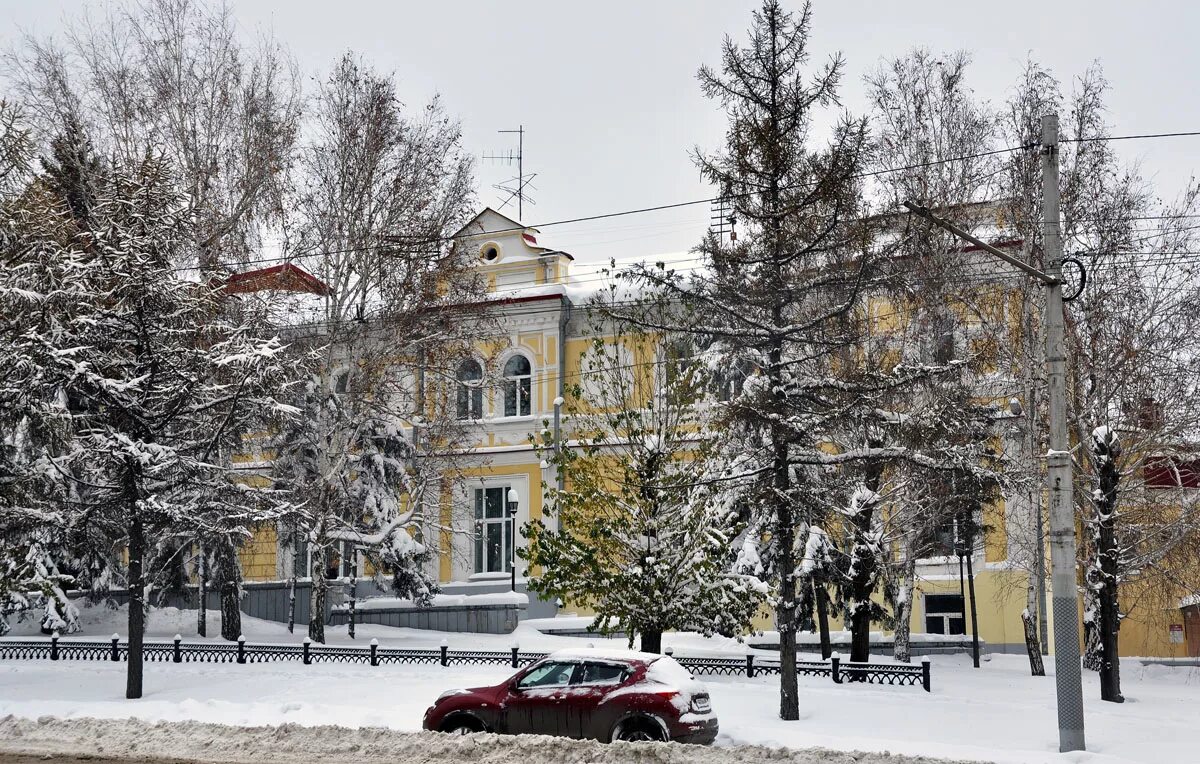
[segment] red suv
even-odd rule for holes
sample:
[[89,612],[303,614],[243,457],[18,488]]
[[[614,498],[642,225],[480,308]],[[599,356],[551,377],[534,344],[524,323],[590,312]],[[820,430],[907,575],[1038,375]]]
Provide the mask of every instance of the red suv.
[[671,657],[628,651],[588,649],[559,651],[523,669],[500,685],[444,692],[425,713],[423,729],[459,734],[483,731],[512,734],[527,733],[546,734],[611,741],[673,741],[707,744],[715,740],[719,724],[711,709],[709,696],[703,685]]

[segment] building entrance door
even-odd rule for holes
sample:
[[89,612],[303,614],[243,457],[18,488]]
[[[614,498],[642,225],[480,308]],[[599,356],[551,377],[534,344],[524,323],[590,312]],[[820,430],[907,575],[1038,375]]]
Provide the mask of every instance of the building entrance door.
[[1188,657],[1200,657],[1200,605],[1192,605],[1182,609],[1184,620],[1184,624],[1187,653]]

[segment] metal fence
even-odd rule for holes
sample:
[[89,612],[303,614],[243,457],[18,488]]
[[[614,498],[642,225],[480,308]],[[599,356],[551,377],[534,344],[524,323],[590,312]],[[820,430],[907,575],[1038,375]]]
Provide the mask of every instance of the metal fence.
[[[452,650],[445,644],[436,649],[408,649],[380,647],[374,639],[365,647],[316,645],[306,638],[301,645],[249,644],[243,636],[235,643],[205,642],[185,642],[178,636],[172,641],[144,641],[142,658],[149,662],[200,663],[255,663],[298,661],[305,665],[316,663],[359,663],[372,666],[384,664],[503,665],[519,668],[547,657],[545,652],[524,652],[515,647],[508,651]],[[30,659],[107,661],[120,662],[128,660],[129,646],[117,634],[108,640],[90,640],[47,638],[0,639],[0,660],[26,660]],[[874,684],[921,686],[927,692],[931,691],[930,664],[927,658],[917,665],[857,663],[842,661],[837,654],[828,661],[797,661],[796,670],[799,675],[830,678],[837,684],[860,682]],[[781,675],[780,663],[772,661],[756,662],[754,654],[738,658],[677,656],[669,649],[665,652],[694,674],[736,676]]]

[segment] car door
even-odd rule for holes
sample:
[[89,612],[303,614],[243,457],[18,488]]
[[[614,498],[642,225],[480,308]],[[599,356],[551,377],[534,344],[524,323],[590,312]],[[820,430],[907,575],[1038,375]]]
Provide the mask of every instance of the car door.
[[616,661],[587,660],[582,662],[575,674],[564,701],[565,711],[565,734],[571,737],[605,739],[612,726],[616,721],[614,707],[602,705],[607,696],[622,685],[634,673],[631,665]]
[[513,734],[537,734],[560,735],[567,734],[567,708],[564,702],[573,676],[580,667],[575,661],[546,661],[534,666],[511,684],[501,710],[503,731]]

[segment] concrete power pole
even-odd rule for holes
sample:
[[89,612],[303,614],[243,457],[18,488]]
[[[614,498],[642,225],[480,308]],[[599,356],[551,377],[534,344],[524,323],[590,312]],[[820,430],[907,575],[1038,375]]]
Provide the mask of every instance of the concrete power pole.
[[1072,461],[1067,420],[1066,362],[1064,340],[1064,313],[1062,289],[1062,254],[1058,168],[1058,115],[1047,115],[1042,118],[1041,159],[1043,182],[1043,237],[1047,274],[1053,280],[1047,285],[1046,336],[1050,449],[1047,455],[1047,485],[1049,497],[1049,538],[1051,559],[1052,603],[1058,720],[1061,752],[1083,750],[1085,746],[1078,620],[1075,526],[1074,522]]
[[1046,325],[1046,371],[1048,379],[1049,437],[1050,447],[1047,457],[1047,485],[1049,496],[1049,530],[1051,561],[1052,601],[1058,722],[1061,752],[1085,749],[1076,577],[1076,544],[1072,492],[1072,465],[1066,407],[1066,367],[1062,286],[1062,261],[1058,180],[1058,115],[1042,117],[1042,143],[1044,251],[1047,271],[1043,272],[934,215],[925,207],[906,200],[904,206],[916,214],[1034,277],[1048,289],[1044,320]]

